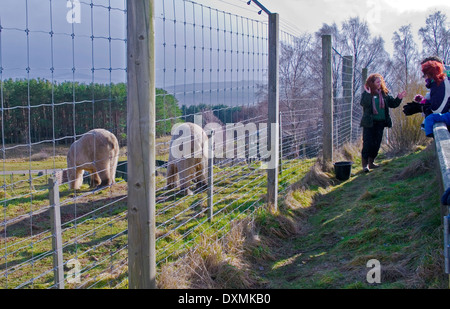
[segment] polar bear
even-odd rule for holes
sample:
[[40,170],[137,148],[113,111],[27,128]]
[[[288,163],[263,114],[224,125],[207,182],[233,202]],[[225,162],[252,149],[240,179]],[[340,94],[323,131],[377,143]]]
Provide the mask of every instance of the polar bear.
[[182,195],[193,195],[189,188],[192,181],[196,182],[198,189],[207,185],[208,151],[208,137],[203,129],[199,125],[188,122],[174,126],[172,131],[167,172],[167,189],[174,189],[178,182]]
[[72,144],[67,155],[68,179],[71,189],[80,189],[83,179],[83,171],[87,171],[91,173],[91,189],[100,186],[106,186],[110,185],[114,182],[119,155],[119,145],[116,136],[112,133],[104,129],[93,129]]

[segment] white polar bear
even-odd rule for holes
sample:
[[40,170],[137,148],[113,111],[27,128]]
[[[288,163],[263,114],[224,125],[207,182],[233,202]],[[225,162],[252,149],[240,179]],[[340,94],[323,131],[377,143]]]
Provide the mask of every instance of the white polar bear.
[[119,154],[119,145],[116,136],[112,133],[104,129],[93,129],[72,144],[67,155],[68,179],[71,189],[80,189],[83,179],[83,171],[87,171],[91,173],[91,188],[99,186],[107,186],[114,183]]
[[208,137],[203,129],[199,125],[188,122],[174,126],[172,133],[172,138],[170,144],[170,148],[167,172],[167,189],[175,189],[178,181],[183,195],[193,195],[189,188],[192,181],[196,182],[197,188],[201,188],[207,186],[208,151]]

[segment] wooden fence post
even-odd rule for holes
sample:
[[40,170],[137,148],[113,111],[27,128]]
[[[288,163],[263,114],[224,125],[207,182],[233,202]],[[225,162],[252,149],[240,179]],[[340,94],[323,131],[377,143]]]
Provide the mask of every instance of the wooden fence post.
[[366,81],[368,77],[368,70],[367,68],[363,68],[362,71],[362,91],[364,91],[364,86]]
[[60,207],[59,186],[56,178],[51,176],[48,180],[49,191],[50,211],[50,217],[52,236],[53,262],[55,288],[60,289],[64,289],[64,275],[63,260],[62,237]]
[[333,114],[332,69],[332,40],[331,35],[322,35],[322,53],[323,97],[323,162],[325,167],[327,163],[332,162],[333,154]]
[[154,0],[134,0],[127,2],[127,39],[128,98],[127,107],[128,187],[128,256],[129,288],[136,289],[156,288],[156,269],[155,234],[156,230],[155,219],[155,130],[155,76],[154,27]]
[[[275,212],[278,210],[277,200],[278,198],[278,181],[279,133],[279,14],[275,13],[269,13],[269,39],[268,82],[268,143],[270,143],[270,159],[273,163],[273,169],[270,165],[267,171],[268,175],[267,184],[268,182],[267,193],[269,210],[270,209]],[[271,143],[273,139],[276,143]]]

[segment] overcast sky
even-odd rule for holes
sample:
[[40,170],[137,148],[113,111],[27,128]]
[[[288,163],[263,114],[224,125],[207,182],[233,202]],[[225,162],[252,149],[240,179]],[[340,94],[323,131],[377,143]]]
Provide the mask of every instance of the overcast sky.
[[[3,29],[0,33],[0,65],[3,69],[3,78],[28,78],[34,78],[39,77],[51,80],[53,67],[53,78],[58,81],[71,80],[89,81],[93,80],[100,83],[108,83],[110,79],[114,82],[125,81],[126,59],[125,55],[126,39],[125,27],[126,15],[124,11],[124,0],[111,0],[112,9],[108,10],[109,0],[94,0],[95,6],[90,7],[90,0],[81,0],[78,13],[79,19],[77,23],[68,23],[67,18],[72,9],[67,7],[67,0],[0,0],[0,23]],[[75,75],[72,73],[75,66]]]
[[[373,35],[381,35],[385,41],[387,51],[392,54],[392,38],[394,31],[397,31],[403,25],[412,24],[413,33],[420,48],[419,39],[417,33],[420,27],[423,27],[427,16],[439,10],[446,14],[449,19],[446,21],[450,22],[450,0],[428,0],[424,1],[416,0],[259,0],[271,12],[279,13],[281,21],[284,21],[301,32],[313,33],[319,30],[323,23],[331,24],[334,22],[340,27],[343,21],[351,17],[359,16],[361,20],[364,20],[368,22],[370,30]],[[244,8],[246,5],[246,0],[223,0],[222,3],[239,2]],[[211,3],[211,0],[198,0],[204,3]],[[255,8],[255,3],[250,5]]]
[[[80,23],[69,24],[66,17],[69,12],[66,0],[0,0],[0,23],[3,28],[0,34],[0,62],[2,77],[26,78],[39,76],[50,80],[53,66],[54,77],[58,80],[73,80],[72,68],[75,64],[75,80],[108,82],[111,77],[112,82],[125,81],[125,36],[125,25],[124,0],[94,0],[95,6],[91,9],[89,0],[81,0],[81,10]],[[262,76],[238,75],[240,71],[265,73],[259,69],[266,66],[264,58],[266,41],[259,39],[242,43],[246,29],[253,29],[250,35],[266,36],[263,29],[268,17],[264,14],[259,15],[255,4],[247,5],[247,0],[195,0],[195,2],[178,0],[156,0],[157,56],[158,83],[165,85],[224,80],[261,79]],[[417,33],[418,29],[424,26],[426,17],[439,9],[450,18],[450,1],[446,0],[376,0],[259,0],[270,11],[279,13],[282,27],[293,34],[302,32],[313,33],[319,30],[324,23],[341,25],[344,20],[357,16],[368,22],[372,34],[384,37],[387,51],[392,53],[392,34],[403,25],[411,24],[418,46],[422,48]],[[245,58],[245,54],[252,54],[258,52],[256,60]],[[219,64],[225,73],[213,74]],[[228,32],[234,33],[235,41],[226,38]],[[234,16],[244,16],[252,21],[239,19]],[[51,30],[55,33],[52,40],[49,34]],[[75,42],[71,36],[71,32],[75,32]],[[110,12],[107,8],[110,3],[113,8]],[[30,29],[28,37],[25,30]],[[92,43],[91,36],[96,37]],[[220,53],[214,54],[220,48]]]

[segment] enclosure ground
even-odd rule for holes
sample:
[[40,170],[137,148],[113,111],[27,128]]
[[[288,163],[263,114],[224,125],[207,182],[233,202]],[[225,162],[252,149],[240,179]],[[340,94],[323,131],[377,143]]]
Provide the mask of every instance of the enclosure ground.
[[[265,288],[277,289],[332,288],[448,288],[448,276],[444,274],[443,240],[437,174],[434,168],[435,158],[433,150],[429,148],[401,157],[381,160],[381,167],[367,174],[361,172],[359,161],[355,163],[352,176],[349,180],[326,188],[310,187],[309,192],[294,192],[292,197],[304,205],[295,210],[298,226],[298,233],[284,239],[273,235],[265,235],[268,254],[272,259],[259,259],[254,267]],[[381,283],[368,283],[366,277],[371,268],[366,265],[370,259],[378,259],[381,267]],[[304,193],[314,196],[310,204],[304,202]]]

